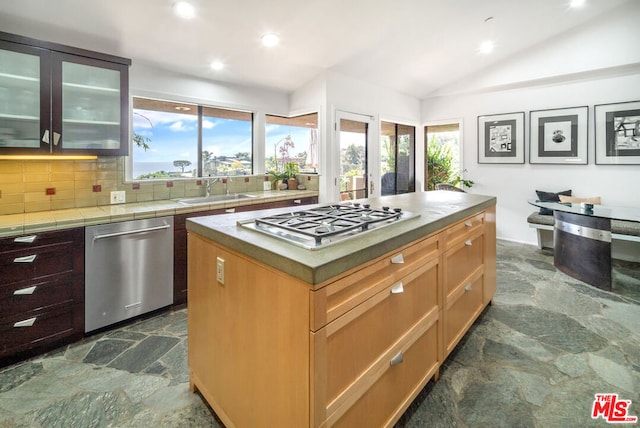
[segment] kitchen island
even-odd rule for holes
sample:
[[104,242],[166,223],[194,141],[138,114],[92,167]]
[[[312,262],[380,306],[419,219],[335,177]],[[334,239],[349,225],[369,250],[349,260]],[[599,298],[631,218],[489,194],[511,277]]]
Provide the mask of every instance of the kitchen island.
[[291,211],[283,209],[188,219],[188,285],[189,289],[188,338],[190,381],[192,390],[200,392],[226,426],[390,426],[398,419],[431,378],[437,378],[440,365],[494,296],[496,278],[495,255],[495,197],[440,191],[383,197],[356,201],[381,211],[385,205],[414,215],[405,219],[311,251],[241,225],[250,219]]

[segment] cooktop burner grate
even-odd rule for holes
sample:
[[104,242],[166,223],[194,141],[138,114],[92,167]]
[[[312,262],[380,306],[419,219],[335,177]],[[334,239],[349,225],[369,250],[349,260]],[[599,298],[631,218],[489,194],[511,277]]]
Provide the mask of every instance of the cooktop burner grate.
[[331,205],[263,217],[239,223],[239,225],[246,227],[313,249],[326,246],[327,244],[405,219],[417,216],[399,209],[390,209],[386,206],[381,209],[373,209],[367,204],[355,203],[351,205]]

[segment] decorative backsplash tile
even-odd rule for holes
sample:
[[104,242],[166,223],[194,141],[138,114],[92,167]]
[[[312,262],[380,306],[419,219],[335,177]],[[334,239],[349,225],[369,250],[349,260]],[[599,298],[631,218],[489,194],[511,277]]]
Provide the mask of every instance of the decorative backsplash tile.
[[[125,157],[100,157],[95,160],[63,160],[43,161],[21,160],[0,160],[0,215],[110,205],[110,191],[125,190],[127,203],[200,196],[205,194],[206,179],[164,180],[125,182],[124,177]],[[220,179],[211,185],[212,194],[248,192],[263,191],[262,183],[265,179],[264,174],[254,176],[231,176],[229,182],[225,184]],[[318,190],[319,183],[318,176],[300,174],[300,182],[310,190]],[[55,195],[47,195],[45,190],[55,188]],[[100,191],[95,191],[95,186],[100,186]],[[173,186],[166,186],[169,181]]]

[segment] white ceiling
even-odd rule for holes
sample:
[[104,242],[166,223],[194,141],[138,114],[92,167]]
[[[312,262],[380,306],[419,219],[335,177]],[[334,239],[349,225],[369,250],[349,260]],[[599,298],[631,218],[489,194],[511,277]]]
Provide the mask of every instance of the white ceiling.
[[[585,25],[624,3],[638,0],[586,0],[585,6],[577,10],[568,10],[568,0],[200,0],[192,0],[198,15],[192,20],[182,20],[172,13],[172,0],[0,0],[0,30],[126,57],[158,67],[198,77],[291,92],[327,69],[420,98],[425,98],[439,89],[508,59],[535,45],[549,43],[581,25]],[[268,50],[260,44],[260,36],[268,31],[280,34],[281,44]],[[478,44],[489,35],[498,43],[493,54],[484,56],[477,53]],[[217,72],[208,68],[212,60],[220,60],[226,64],[226,69]],[[488,23],[483,22],[490,16],[495,18]]]

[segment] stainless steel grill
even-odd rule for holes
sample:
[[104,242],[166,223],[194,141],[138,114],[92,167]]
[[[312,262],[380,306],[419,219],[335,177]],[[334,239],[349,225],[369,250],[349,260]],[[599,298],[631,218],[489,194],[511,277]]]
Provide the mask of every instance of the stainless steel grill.
[[310,209],[268,216],[240,222],[239,225],[248,228],[282,239],[305,248],[312,249],[322,248],[326,246],[363,233],[399,222],[419,215],[394,208],[384,207],[380,209],[373,209],[367,204],[354,203],[350,205],[343,204],[323,206]]

